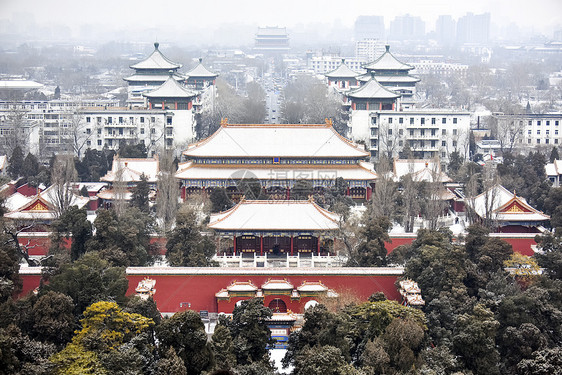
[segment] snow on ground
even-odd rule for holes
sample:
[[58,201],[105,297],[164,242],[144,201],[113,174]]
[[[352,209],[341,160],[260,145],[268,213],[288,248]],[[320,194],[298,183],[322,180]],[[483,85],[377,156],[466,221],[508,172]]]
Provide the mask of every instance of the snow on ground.
[[283,357],[284,357],[287,350],[285,349],[271,349],[270,351],[270,355],[272,360],[275,361],[275,365],[279,374],[288,374],[292,372],[293,368],[294,367],[290,366],[287,368],[283,368],[282,365],[281,361]]

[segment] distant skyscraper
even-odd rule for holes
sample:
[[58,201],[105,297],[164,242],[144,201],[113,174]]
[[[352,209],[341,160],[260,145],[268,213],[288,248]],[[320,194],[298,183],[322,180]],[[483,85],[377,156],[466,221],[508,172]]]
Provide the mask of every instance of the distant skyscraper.
[[366,39],[380,39],[384,38],[384,33],[385,29],[383,16],[360,16],[356,19],[355,26],[355,41],[360,41]]
[[356,57],[363,60],[367,62],[373,61],[382,55],[385,51],[385,47],[383,42],[379,40],[373,39],[366,39],[359,41],[359,40],[355,42],[355,53]]
[[417,40],[425,38],[425,24],[420,17],[415,17],[408,14],[402,16],[398,16],[391,22],[390,27],[390,38],[396,40]]
[[436,35],[436,40],[442,45],[451,45],[455,42],[456,38],[456,23],[452,16],[448,15],[441,15],[437,18],[435,31]]
[[477,15],[468,12],[466,15],[460,18],[457,23],[457,43],[486,44],[489,42],[490,23],[490,13],[485,13]]

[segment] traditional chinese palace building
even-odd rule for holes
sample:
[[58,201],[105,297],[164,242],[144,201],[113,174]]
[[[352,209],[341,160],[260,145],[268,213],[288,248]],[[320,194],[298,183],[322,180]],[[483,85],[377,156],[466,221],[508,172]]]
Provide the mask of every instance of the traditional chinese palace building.
[[266,124],[230,124],[224,119],[219,129],[211,137],[191,145],[182,153],[186,161],[179,165],[176,177],[181,181],[183,199],[194,193],[205,192],[216,187],[225,188],[229,194],[234,194],[238,191],[237,186],[241,180],[254,179],[259,181],[263,193],[276,199],[291,199],[293,187],[298,180],[310,181],[316,194],[335,185],[336,179],[341,177],[348,185],[347,194],[355,199],[369,199],[376,176],[373,165],[365,161],[369,156],[368,152],[338,134],[328,119],[325,124],[282,124],[278,125]]
[[[242,200],[230,210],[211,215],[208,227],[214,230],[223,237],[232,238],[232,246],[226,250],[219,247],[218,253],[215,259],[221,266],[235,266],[266,267],[278,264],[284,267],[298,267],[304,264],[315,266],[312,261],[328,266],[326,262],[329,255],[329,245],[338,227],[339,216],[320,207],[311,198],[307,200]],[[332,263],[337,263],[335,258]]]

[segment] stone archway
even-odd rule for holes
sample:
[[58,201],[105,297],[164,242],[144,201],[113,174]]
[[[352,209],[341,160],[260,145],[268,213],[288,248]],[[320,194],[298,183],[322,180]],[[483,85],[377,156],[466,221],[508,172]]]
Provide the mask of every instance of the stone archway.
[[285,313],[287,312],[287,308],[285,303],[282,299],[278,298],[275,298],[270,302],[268,306],[270,310],[274,313]]

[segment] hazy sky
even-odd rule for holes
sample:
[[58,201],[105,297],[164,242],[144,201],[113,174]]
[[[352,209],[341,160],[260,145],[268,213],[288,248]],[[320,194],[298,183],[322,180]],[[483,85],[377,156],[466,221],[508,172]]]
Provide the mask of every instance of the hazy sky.
[[139,27],[168,27],[184,29],[191,25],[195,26],[215,28],[225,24],[240,23],[289,27],[300,24],[324,22],[330,24],[337,22],[344,26],[352,26],[358,15],[384,15],[387,26],[395,16],[408,13],[421,16],[426,22],[426,30],[432,30],[438,15],[449,14],[456,18],[468,12],[479,13],[490,11],[493,23],[503,27],[511,22],[526,27],[532,27],[536,30],[547,30],[557,26],[562,28],[562,0],[428,0],[294,0],[271,1],[263,0],[170,0],[166,1],[126,0],[0,0],[0,19],[11,18],[13,13],[32,13],[37,24],[56,24],[63,23],[73,28],[86,24],[100,24]]

